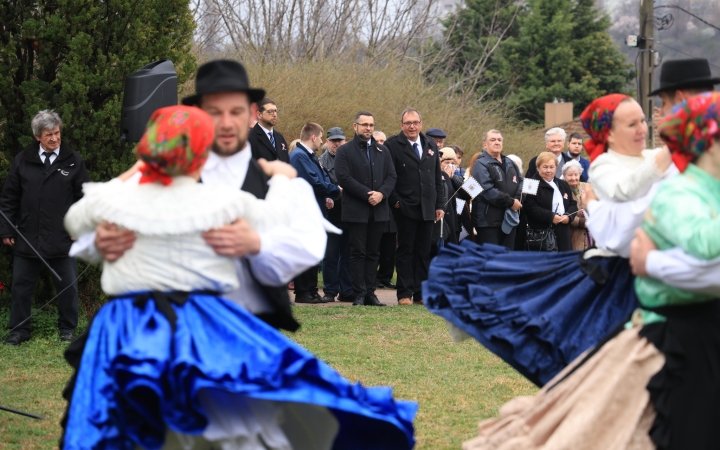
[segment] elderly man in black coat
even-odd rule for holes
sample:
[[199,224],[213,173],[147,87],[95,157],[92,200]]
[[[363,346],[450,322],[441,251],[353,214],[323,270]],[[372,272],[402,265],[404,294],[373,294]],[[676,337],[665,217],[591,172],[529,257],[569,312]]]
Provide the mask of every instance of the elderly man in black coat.
[[[77,268],[75,260],[68,255],[72,242],[63,225],[63,219],[70,206],[82,197],[82,184],[90,180],[82,158],[61,139],[62,121],[55,111],[45,110],[39,112],[32,120],[31,127],[36,140],[16,156],[9,170],[0,200],[0,207],[39,253],[63,280],[53,278],[58,293],[58,325],[61,341],[71,341],[78,321],[78,299]],[[43,266],[41,261],[22,239],[16,239],[16,230],[1,220],[0,235],[5,245],[14,246],[12,298],[9,326],[12,331],[6,340],[5,345],[17,345],[30,339],[31,333],[30,321],[33,292]]]
[[414,302],[422,304],[421,285],[428,275],[433,224],[444,217],[445,197],[438,150],[435,142],[421,133],[422,121],[420,112],[413,108],[408,108],[401,115],[402,132],[388,139],[385,144],[390,151],[397,175],[396,185],[389,202],[393,207],[398,230],[398,247],[396,257],[397,283],[397,296],[399,305],[410,305]]
[[396,175],[389,151],[373,139],[374,119],[369,111],[361,111],[356,114],[354,125],[355,135],[352,141],[338,148],[335,164],[335,169],[339,185],[343,188],[343,199],[342,220],[350,236],[350,264],[351,280],[355,298],[353,305],[384,306],[375,295],[376,278],[378,262],[379,245],[386,225],[390,218],[390,211],[387,199],[395,188]]

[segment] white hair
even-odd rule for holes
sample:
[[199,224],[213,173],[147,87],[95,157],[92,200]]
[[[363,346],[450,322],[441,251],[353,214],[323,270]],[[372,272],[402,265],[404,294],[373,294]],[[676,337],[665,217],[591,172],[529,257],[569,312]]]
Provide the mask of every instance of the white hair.
[[561,135],[564,142],[566,139],[567,135],[566,131],[562,128],[558,127],[555,127],[550,129],[545,133],[545,142],[548,142],[550,136],[555,135]]
[[520,172],[521,174],[523,171],[523,164],[522,159],[518,156],[514,154],[510,154],[510,155],[505,156],[510,159],[517,165]]
[[58,127],[62,129],[62,122],[58,114],[52,110],[42,110],[35,115],[31,122],[31,126],[33,134],[38,137],[42,136],[42,132],[45,130],[53,130]]
[[562,173],[563,177],[565,177],[565,173],[570,169],[577,169],[580,176],[582,174],[584,170],[581,164],[576,160],[572,160],[565,163],[562,168]]

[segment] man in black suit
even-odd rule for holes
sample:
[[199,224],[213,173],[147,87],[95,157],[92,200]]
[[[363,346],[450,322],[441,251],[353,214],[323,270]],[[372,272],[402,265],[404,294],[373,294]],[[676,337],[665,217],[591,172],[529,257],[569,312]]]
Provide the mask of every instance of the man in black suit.
[[385,226],[391,217],[387,199],[395,187],[396,175],[391,156],[387,148],[379,144],[373,139],[374,119],[369,111],[361,111],[356,114],[354,125],[355,136],[352,141],[339,147],[336,156],[335,169],[339,185],[343,188],[343,199],[342,220],[350,236],[350,264],[351,280],[355,298],[353,305],[384,306],[375,295],[375,287],[379,247]]
[[284,137],[279,132],[274,129],[277,123],[279,111],[274,101],[268,98],[265,98],[258,102],[257,121],[249,135],[249,140],[251,147],[253,158],[257,160],[261,158],[271,161],[278,160],[289,163],[288,145]]
[[[218,254],[235,258],[241,289],[225,296],[239,304],[273,327],[294,331],[300,326],[292,316],[286,283],[296,275],[317,264],[323,256],[326,238],[325,231],[321,226],[308,229],[307,225],[287,228],[278,228],[277,233],[268,232],[260,235],[252,229],[245,219],[240,220],[203,234],[205,240]],[[264,97],[265,90],[250,88],[245,68],[239,63],[231,60],[215,60],[202,65],[198,70],[196,78],[196,94],[183,99],[182,104],[200,107],[212,117],[215,125],[215,138],[210,156],[201,174],[203,182],[218,182],[234,186],[261,199],[268,193],[268,179],[275,174],[283,174],[292,168],[281,162],[256,161],[251,156],[251,148],[248,144],[249,124],[256,107],[255,103]],[[97,227],[94,245],[100,257],[111,262],[116,260],[134,245],[135,236],[132,231],[118,229],[116,225],[103,223]],[[73,253],[83,257],[91,257],[92,250],[87,248],[88,252],[80,251]]]
[[[546,130],[545,139],[546,151],[550,152],[556,155],[557,159],[556,173],[556,177],[562,179],[562,168],[566,162],[572,160],[571,156],[563,152],[565,140],[567,135],[564,129],[557,127]],[[537,156],[532,158],[528,164],[528,168],[525,177],[528,178],[534,178],[538,174],[536,164]]]
[[433,224],[444,217],[445,199],[443,182],[438,150],[435,142],[420,131],[422,127],[422,119],[419,111],[413,108],[408,108],[401,115],[402,132],[388,139],[385,144],[392,156],[397,176],[396,186],[389,199],[394,211],[398,232],[398,247],[396,255],[397,285],[397,296],[399,305],[422,304],[421,285],[428,275]]

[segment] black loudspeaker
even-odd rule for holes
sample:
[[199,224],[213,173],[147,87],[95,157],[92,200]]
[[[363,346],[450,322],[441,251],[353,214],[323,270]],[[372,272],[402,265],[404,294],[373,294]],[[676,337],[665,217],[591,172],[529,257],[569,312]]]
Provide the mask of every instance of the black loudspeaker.
[[121,115],[121,134],[120,139],[122,144],[138,142],[142,136],[152,113],[159,108],[178,104],[177,74],[174,68],[174,64],[169,60],[160,60],[147,65],[126,78]]

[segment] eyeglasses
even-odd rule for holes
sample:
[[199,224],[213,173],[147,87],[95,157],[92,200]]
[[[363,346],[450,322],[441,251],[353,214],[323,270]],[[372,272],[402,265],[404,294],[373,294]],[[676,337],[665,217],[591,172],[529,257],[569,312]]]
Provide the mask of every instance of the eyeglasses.
[[402,122],[402,125],[409,127],[417,127],[421,125],[421,122],[419,121],[415,121],[411,122]]
[[264,110],[263,113],[266,113],[271,115],[275,115],[279,114],[279,110],[275,109],[276,110]]
[[358,123],[356,122],[357,125],[361,127],[368,128],[374,128],[375,126],[375,124],[373,123]]

